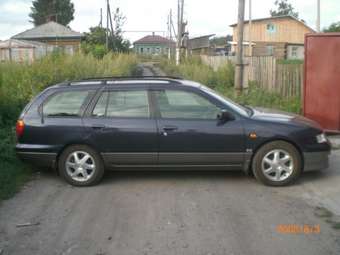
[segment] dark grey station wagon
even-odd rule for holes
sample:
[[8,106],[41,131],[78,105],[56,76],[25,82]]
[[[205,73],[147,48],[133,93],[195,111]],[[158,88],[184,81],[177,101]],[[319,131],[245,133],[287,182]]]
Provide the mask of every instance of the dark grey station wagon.
[[300,116],[263,109],[250,108],[236,104],[203,85],[190,81],[167,77],[152,77],[136,78],[123,77],[94,79],[63,83],[50,87],[44,91],[25,107],[17,123],[17,141],[16,150],[19,157],[41,166],[56,168],[65,181],[78,186],[86,186],[98,183],[102,178],[105,170],[134,170],[139,169],[172,170],[241,170],[248,174],[254,174],[257,179],[266,185],[279,186],[286,185],[297,179],[302,172],[327,168],[330,145],[326,136],[318,124]]

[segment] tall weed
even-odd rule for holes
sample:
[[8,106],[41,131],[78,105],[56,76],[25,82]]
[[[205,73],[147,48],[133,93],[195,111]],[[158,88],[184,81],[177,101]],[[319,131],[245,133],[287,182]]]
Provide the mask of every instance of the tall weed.
[[81,54],[73,56],[54,54],[40,60],[32,64],[21,64],[12,62],[0,63],[0,200],[10,197],[24,181],[29,176],[30,168],[23,164],[16,158],[14,150],[15,138],[14,126],[20,112],[30,99],[49,85],[69,80],[76,80],[91,77],[116,76],[125,75],[133,75],[137,68],[137,59],[134,55],[114,54],[108,54],[102,60],[89,55],[83,55]]

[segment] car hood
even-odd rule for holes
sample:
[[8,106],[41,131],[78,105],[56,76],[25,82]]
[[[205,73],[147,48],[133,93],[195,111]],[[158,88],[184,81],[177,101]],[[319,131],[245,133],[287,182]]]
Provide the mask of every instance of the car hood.
[[322,129],[322,128],[318,123],[314,121],[299,115],[282,111],[264,108],[256,107],[257,108],[252,108],[253,112],[252,119],[259,120],[274,122],[281,123],[289,123],[293,124],[302,125],[315,128],[318,129]]

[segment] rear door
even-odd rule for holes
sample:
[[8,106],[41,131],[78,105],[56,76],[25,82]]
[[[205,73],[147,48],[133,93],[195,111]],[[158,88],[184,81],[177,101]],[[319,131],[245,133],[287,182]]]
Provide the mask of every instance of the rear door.
[[[25,147],[31,147],[31,152],[37,150],[40,152],[57,152],[64,148],[65,145],[76,143],[81,143],[84,139],[86,132],[83,126],[82,119],[82,115],[86,107],[96,92],[96,89],[75,88],[71,87],[64,90],[59,90],[51,92],[40,104],[38,111],[35,108],[29,111],[25,116],[25,127],[26,131],[20,141],[20,142],[30,146]],[[42,98],[38,100],[43,100]]]
[[102,91],[96,100],[87,117],[84,118],[84,123],[89,133],[89,141],[97,150],[101,152],[103,158],[107,165],[112,167],[119,166],[148,165],[157,163],[157,131],[156,122],[152,115],[149,100],[149,94],[147,88],[126,88],[122,87]]
[[217,119],[217,115],[222,111],[221,107],[216,104],[207,96],[193,90],[171,89],[159,89],[153,92],[158,112],[158,118],[157,122],[159,131],[159,164],[164,165],[168,164],[181,165],[216,165],[234,168],[242,167],[244,162],[245,150],[245,146],[244,131],[241,119],[236,118],[235,120],[222,123]]

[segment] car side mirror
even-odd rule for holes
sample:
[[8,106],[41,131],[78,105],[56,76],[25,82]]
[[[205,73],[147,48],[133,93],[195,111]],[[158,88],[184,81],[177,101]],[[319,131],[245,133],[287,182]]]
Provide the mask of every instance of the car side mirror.
[[222,110],[221,113],[220,112],[217,116],[218,120],[222,122],[226,122],[235,120],[235,116],[229,112],[225,110]]

